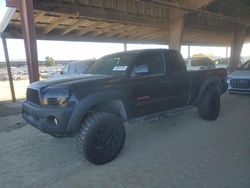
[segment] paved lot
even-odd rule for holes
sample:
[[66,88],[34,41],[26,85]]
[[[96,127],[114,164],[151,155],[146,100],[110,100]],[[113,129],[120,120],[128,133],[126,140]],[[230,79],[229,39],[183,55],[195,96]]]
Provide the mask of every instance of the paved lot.
[[[151,123],[131,125],[126,127],[127,133],[127,138],[124,149],[116,160],[108,164],[100,166],[96,166],[80,159],[73,146],[74,142],[74,138],[59,139],[53,138],[40,132],[28,125],[23,124],[20,115],[4,117],[0,117],[0,188],[16,187],[20,188],[37,187],[53,187],[57,188],[80,187],[106,187],[110,188],[129,187],[146,187],[205,188],[250,188],[250,96],[226,95],[222,99],[222,108],[220,116],[217,121],[209,122],[200,119],[195,109],[191,110],[180,116],[169,118],[163,118],[157,122]],[[9,127],[3,126],[7,124]]]
[[[1,101],[0,104],[0,117],[8,116],[10,115],[14,115],[20,113],[21,113],[21,104],[22,100],[18,100],[18,101],[14,103],[9,101]],[[7,124],[6,126],[8,126]],[[1,130],[1,126],[0,128]]]

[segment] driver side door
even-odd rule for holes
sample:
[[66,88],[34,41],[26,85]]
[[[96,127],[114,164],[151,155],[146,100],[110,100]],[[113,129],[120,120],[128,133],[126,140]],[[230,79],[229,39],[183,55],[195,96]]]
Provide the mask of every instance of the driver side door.
[[166,76],[165,74],[166,70],[164,57],[161,52],[148,52],[141,55],[135,65],[131,73],[130,86],[130,95],[132,104],[131,104],[133,115],[135,118],[158,112],[160,111],[164,111],[166,107],[164,101],[166,96],[165,87],[165,81]]

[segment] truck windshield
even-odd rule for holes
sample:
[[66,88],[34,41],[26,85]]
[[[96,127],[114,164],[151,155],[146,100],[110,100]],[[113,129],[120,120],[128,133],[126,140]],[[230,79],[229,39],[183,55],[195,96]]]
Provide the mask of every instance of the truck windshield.
[[92,74],[100,74],[119,75],[125,75],[128,67],[133,61],[137,54],[138,53],[127,53],[125,54],[115,54],[107,56],[104,57],[100,59],[90,68],[89,73]]

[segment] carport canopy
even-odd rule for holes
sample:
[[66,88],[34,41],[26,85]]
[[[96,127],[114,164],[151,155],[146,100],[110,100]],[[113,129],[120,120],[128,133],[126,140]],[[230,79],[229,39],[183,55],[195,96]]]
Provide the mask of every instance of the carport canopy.
[[38,73],[36,39],[49,40],[74,41],[119,42],[128,43],[140,43],[169,44],[170,48],[180,50],[181,44],[196,45],[231,46],[231,70],[235,69],[235,63],[239,58],[243,43],[250,41],[250,35],[249,30],[250,2],[247,0],[155,0],[33,0],[6,0],[6,5],[12,8],[12,16],[10,20],[6,19],[2,25],[2,30],[7,38],[24,38],[28,65],[29,69],[31,82],[38,80]]

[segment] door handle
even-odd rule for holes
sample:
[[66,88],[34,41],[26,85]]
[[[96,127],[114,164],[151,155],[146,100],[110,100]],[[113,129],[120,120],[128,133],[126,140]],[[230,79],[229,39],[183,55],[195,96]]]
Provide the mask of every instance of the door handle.
[[168,79],[163,79],[161,82],[161,83],[166,84],[170,83],[170,80]]

